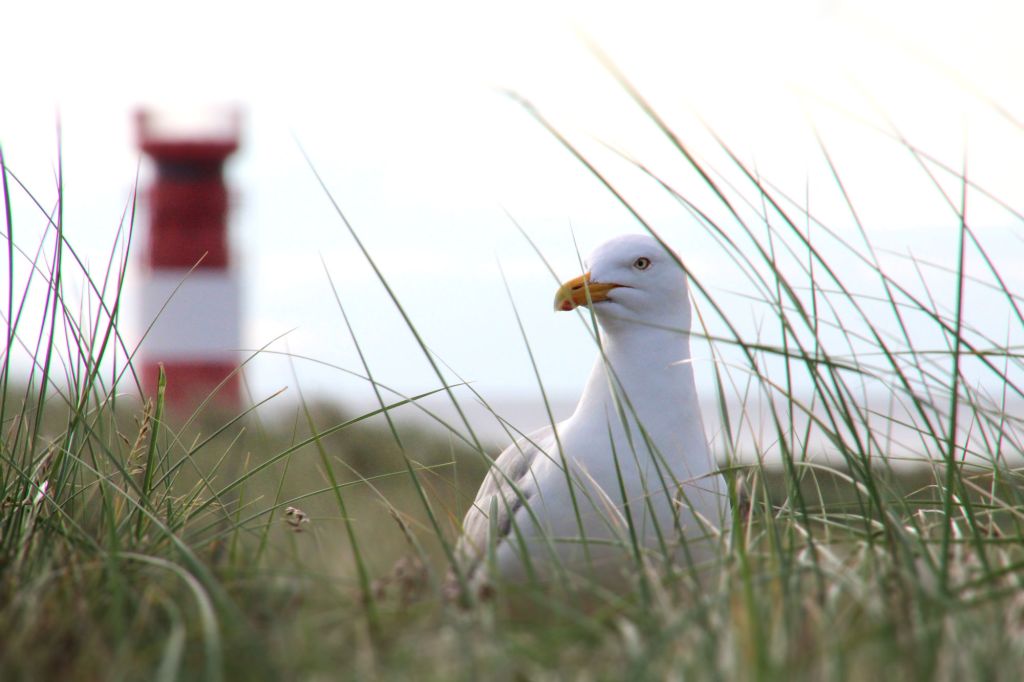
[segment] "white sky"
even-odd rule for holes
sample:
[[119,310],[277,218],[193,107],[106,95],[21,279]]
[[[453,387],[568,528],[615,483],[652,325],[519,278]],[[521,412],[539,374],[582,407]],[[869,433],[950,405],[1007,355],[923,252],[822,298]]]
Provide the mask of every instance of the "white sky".
[[[641,228],[561,147],[501,91],[513,90],[525,96],[601,165],[707,283],[724,291],[736,283],[731,261],[694,232],[694,219],[601,146],[623,149],[699,200],[707,194],[598,61],[587,41],[606,52],[692,149],[715,168],[725,166],[702,120],[759,172],[802,199],[842,229],[852,229],[810,131],[813,121],[843,174],[865,224],[886,246],[952,264],[957,221],[909,153],[870,126],[887,127],[887,117],[916,146],[959,169],[967,152],[969,177],[1019,210],[1024,209],[1024,40],[1024,13],[1019,2],[775,2],[625,3],[333,2],[11,3],[2,10],[4,73],[0,86],[0,138],[8,164],[46,205],[55,198],[55,111],[62,115],[67,237],[102,268],[133,182],[138,156],[132,145],[131,112],[140,103],[186,109],[211,103],[238,102],[246,111],[244,148],[228,169],[238,205],[231,229],[245,278],[246,346],[256,348],[290,329],[286,349],[354,369],[359,368],[320,263],[324,258],[380,379],[410,393],[436,386],[430,370],[331,209],[293,141],[299,139],[376,258],[430,347],[488,396],[531,395],[536,385],[497,264],[500,260],[547,384],[559,396],[576,394],[592,361],[593,350],[579,320],[549,310],[555,283],[506,217],[505,208],[524,226],[564,278],[577,273],[572,231],[585,252],[611,235]],[[1021,224],[1008,213],[979,200],[972,203],[972,223],[989,242],[1012,282],[1022,283]],[[367,390],[337,374],[299,362],[297,369],[304,391],[365,402]],[[249,375],[259,395],[294,383],[286,361],[256,360]],[[16,203],[15,242],[34,251],[45,221],[21,198]],[[37,286],[29,301],[43,301]]]

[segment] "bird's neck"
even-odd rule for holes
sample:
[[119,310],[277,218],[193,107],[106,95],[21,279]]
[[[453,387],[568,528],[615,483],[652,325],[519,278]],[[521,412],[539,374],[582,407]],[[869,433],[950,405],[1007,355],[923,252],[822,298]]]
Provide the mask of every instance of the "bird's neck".
[[681,480],[703,476],[714,468],[704,430],[696,389],[687,333],[636,327],[628,333],[609,333],[589,378],[587,386],[571,421],[599,433],[608,433],[609,437],[620,443],[651,443],[661,454],[674,453],[668,456],[673,475]]
[[688,334],[675,330],[636,325],[627,328],[612,328],[603,340],[603,353],[598,356],[576,414],[585,413],[609,415],[618,411],[616,405],[622,405],[627,412],[634,411],[642,424],[650,417],[673,413],[680,418],[699,418]]

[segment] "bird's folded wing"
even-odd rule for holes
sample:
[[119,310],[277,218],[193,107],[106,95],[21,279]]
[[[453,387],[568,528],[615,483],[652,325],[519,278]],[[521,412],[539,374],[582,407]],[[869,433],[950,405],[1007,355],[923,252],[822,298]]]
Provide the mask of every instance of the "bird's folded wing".
[[[552,427],[548,426],[533,433],[511,445],[498,456],[485,478],[474,502],[465,515],[461,535],[456,546],[456,556],[467,578],[479,567],[486,555],[488,543],[498,544],[510,534],[513,517],[536,492],[536,486],[530,469],[544,454],[542,448],[547,448],[553,433]],[[495,537],[489,538],[491,527],[496,528]]]

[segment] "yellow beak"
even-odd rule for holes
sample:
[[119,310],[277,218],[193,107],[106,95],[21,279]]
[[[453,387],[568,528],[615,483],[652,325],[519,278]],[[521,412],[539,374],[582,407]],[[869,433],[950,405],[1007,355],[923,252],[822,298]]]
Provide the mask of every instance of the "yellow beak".
[[569,311],[580,306],[586,306],[593,302],[607,301],[609,292],[620,285],[612,283],[592,282],[588,272],[563,284],[557,291],[553,308],[557,311]]

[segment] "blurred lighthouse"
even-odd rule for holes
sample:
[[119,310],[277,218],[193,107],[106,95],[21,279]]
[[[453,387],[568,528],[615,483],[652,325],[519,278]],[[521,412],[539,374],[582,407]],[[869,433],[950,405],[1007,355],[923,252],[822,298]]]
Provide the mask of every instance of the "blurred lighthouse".
[[143,110],[136,115],[138,147],[154,162],[155,178],[142,196],[149,217],[143,245],[142,292],[142,325],[150,327],[140,347],[138,366],[146,395],[156,395],[159,363],[164,365],[167,379],[166,400],[168,408],[179,414],[190,412],[209,396],[214,404],[231,409],[240,405],[240,382],[236,371],[239,363],[240,333],[240,285],[228,238],[229,194],[223,178],[223,167],[229,156],[239,148],[240,113],[236,110],[212,112],[194,120]]

